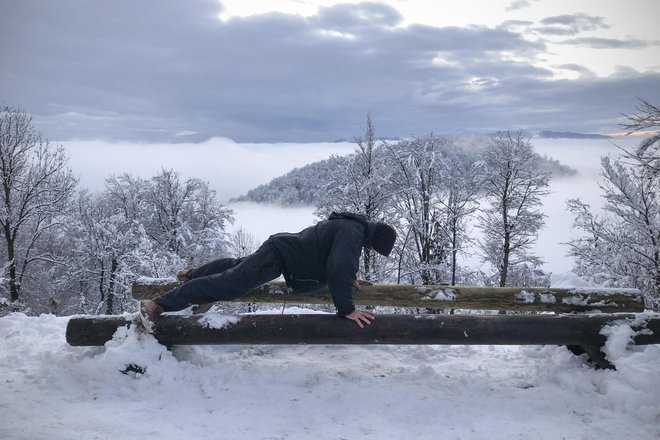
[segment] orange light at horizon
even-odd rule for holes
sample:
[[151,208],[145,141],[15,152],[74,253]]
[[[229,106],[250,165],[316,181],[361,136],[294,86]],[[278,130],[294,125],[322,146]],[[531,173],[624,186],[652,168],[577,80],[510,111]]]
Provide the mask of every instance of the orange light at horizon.
[[626,132],[625,132],[606,133],[606,135],[613,137],[635,136],[644,136],[651,135],[656,133],[656,131],[650,130],[642,130],[644,131],[630,132],[632,133]]

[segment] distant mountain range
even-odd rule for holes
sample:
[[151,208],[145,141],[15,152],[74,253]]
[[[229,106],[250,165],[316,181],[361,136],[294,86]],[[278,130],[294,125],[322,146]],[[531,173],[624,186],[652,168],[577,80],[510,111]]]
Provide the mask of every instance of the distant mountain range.
[[572,132],[552,131],[547,130],[537,133],[537,137],[544,138],[551,138],[555,139],[558,138],[581,139],[608,139],[612,137],[610,136],[598,134],[588,134]]
[[[526,130],[522,130],[522,136],[531,138],[536,137],[540,138],[561,139],[608,139],[612,138],[611,136],[599,134],[564,131],[543,130],[535,134],[532,132]],[[495,136],[499,131],[478,131],[466,129],[456,129],[452,131],[440,135],[447,136]],[[399,141],[404,139],[401,137],[378,137],[377,141]],[[353,142],[353,140],[342,138],[332,141],[337,143],[346,142]],[[418,137],[427,137],[433,135],[430,133]]]

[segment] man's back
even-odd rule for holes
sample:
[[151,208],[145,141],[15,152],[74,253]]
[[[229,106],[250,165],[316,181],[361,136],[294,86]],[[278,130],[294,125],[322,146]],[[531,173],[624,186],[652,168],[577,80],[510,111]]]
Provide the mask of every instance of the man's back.
[[358,269],[362,247],[368,244],[370,224],[361,216],[354,214],[332,214],[330,218],[294,234],[287,233],[275,234],[269,239],[279,254],[283,265],[282,270],[288,285],[296,291],[306,291],[315,289],[324,284],[328,284],[341,313],[342,304],[352,310],[351,293]]

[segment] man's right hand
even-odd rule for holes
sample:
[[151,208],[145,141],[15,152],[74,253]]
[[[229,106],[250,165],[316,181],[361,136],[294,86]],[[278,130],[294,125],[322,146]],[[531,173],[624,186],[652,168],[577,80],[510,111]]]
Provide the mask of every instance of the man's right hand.
[[376,319],[374,315],[368,312],[356,310],[350,314],[345,316],[345,318],[355,321],[360,328],[364,328],[364,323],[370,325],[372,320]]

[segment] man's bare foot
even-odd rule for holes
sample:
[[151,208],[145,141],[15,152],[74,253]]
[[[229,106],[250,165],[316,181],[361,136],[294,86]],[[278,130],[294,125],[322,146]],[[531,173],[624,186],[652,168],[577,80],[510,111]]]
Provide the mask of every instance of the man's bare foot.
[[139,305],[139,316],[142,324],[145,330],[149,333],[153,333],[154,331],[156,322],[161,314],[164,312],[163,308],[153,300],[142,300]]
[[176,276],[177,280],[181,282],[185,282],[190,280],[189,273],[190,273],[190,269],[183,269],[178,272]]

